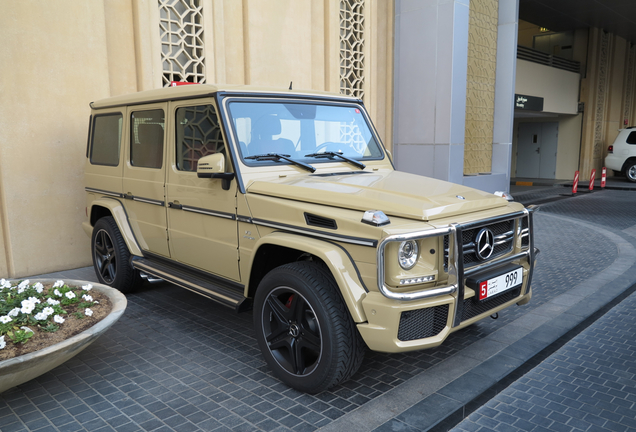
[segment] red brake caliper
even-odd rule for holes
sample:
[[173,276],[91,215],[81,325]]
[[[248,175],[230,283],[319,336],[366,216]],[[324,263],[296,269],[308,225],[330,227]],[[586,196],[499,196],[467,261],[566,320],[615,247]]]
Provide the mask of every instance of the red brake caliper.
[[288,309],[291,309],[292,302],[294,298],[295,295],[293,293],[288,299],[285,305]]

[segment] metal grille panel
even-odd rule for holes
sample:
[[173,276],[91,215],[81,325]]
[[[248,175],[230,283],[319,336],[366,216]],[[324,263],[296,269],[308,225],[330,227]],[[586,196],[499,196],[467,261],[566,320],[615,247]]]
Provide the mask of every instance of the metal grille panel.
[[199,83],[204,83],[206,74],[205,70],[203,8],[200,0],[159,0],[160,23],[160,33],[162,50],[161,54],[163,73],[163,86],[169,86],[171,81]]
[[362,99],[364,98],[364,66],[365,61],[364,54],[364,46],[365,42],[364,35],[365,22],[364,11],[364,0],[340,0],[340,92],[344,94],[353,96]]
[[448,305],[444,305],[434,307],[403,312],[401,314],[398,332],[398,339],[401,341],[407,341],[426,338],[436,336],[446,327],[448,315]]
[[[496,238],[499,237],[501,241],[501,244],[496,245],[489,260],[494,259],[512,250],[513,244],[515,220],[511,220],[484,226],[491,230]],[[481,262],[474,252],[474,244],[476,236],[483,227],[476,228],[462,231],[462,239],[464,254],[464,268],[468,268],[476,265]],[[444,236],[444,270],[448,272],[449,246],[449,236]]]

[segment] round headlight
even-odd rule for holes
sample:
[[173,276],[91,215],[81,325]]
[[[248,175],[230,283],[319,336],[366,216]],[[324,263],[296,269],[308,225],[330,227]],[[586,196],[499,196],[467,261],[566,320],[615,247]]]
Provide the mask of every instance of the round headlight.
[[411,240],[409,241],[405,241],[400,244],[398,254],[398,260],[401,267],[405,270],[409,270],[413,268],[417,261],[418,257],[418,249],[417,242]]

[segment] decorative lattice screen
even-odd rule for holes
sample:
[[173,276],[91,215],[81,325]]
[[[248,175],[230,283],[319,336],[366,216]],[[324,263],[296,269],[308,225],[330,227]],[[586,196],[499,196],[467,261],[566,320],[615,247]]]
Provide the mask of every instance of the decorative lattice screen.
[[168,86],[171,81],[179,81],[201,83],[205,82],[205,63],[203,33],[203,21],[201,0],[158,0],[160,15],[160,31],[162,50],[163,85]]
[[364,95],[364,24],[364,0],[340,0],[340,92],[347,95],[351,95],[363,99]]

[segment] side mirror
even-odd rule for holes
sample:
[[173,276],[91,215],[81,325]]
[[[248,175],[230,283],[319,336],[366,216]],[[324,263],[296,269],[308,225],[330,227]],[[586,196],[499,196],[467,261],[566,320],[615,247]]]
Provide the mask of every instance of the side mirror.
[[229,173],[225,173],[225,156],[221,153],[216,153],[202,157],[198,160],[197,169],[197,176],[200,178],[219,178],[223,180],[222,186],[224,190],[229,190],[231,181],[235,175],[233,172]]

